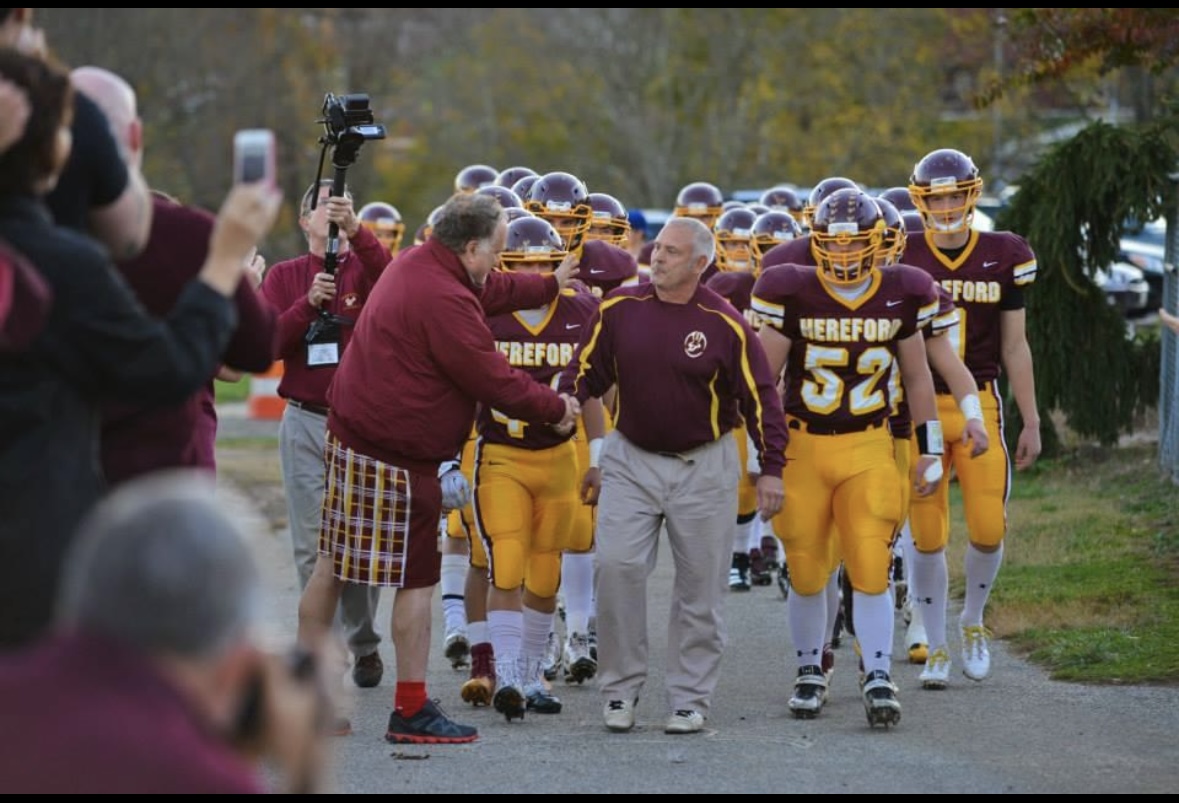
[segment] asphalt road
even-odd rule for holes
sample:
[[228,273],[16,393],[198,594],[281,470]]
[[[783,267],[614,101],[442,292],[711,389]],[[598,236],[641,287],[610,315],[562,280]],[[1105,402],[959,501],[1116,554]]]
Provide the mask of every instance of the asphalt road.
[[[786,662],[789,641],[784,602],[775,585],[731,595],[727,611],[730,639],[712,715],[701,734],[664,735],[662,672],[671,570],[670,553],[664,548],[651,582],[650,640],[653,665],[632,733],[608,733],[602,722],[602,701],[591,682],[583,686],[554,685],[565,706],[561,715],[530,714],[509,724],[491,708],[471,709],[458,695],[466,672],[453,670],[442,654],[441,604],[436,605],[428,690],[454,718],[479,727],[479,741],[465,746],[397,746],[382,739],[394,691],[392,642],[380,646],[387,673],[377,689],[356,689],[345,676],[341,681],[355,733],[335,739],[334,790],[341,793],[982,793],[1172,793],[1179,790],[1179,688],[1074,685],[1053,681],[1040,669],[1011,655],[1000,642],[993,645],[993,675],[981,684],[966,679],[956,666],[947,691],[922,691],[917,680],[920,666],[893,664],[904,714],[897,728],[869,729],[858,693],[853,651],[847,642],[838,651],[830,701],[815,721],[795,720],[787,709],[794,671]],[[291,642],[295,631],[298,592],[286,533],[273,533],[237,488],[223,483],[224,497],[245,519],[269,584],[266,638],[277,648]],[[379,628],[386,636],[392,592],[383,594]],[[224,420],[223,432],[243,434],[243,425]],[[904,656],[899,625],[895,655]]]

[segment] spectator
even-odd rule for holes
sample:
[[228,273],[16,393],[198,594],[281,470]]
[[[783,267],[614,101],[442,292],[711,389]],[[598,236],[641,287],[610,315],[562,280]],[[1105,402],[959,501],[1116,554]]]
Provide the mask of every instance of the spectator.
[[[262,283],[261,292],[279,312],[276,355],[285,365],[277,393],[288,401],[279,426],[279,451],[295,563],[301,588],[305,588],[315,565],[320,534],[320,512],[325,486],[324,446],[328,411],[327,389],[352,338],[354,325],[375,283],[390,260],[390,253],[354,213],[351,193],[331,198],[332,179],[325,179],[307,188],[301,201],[299,222],[308,243],[307,254],[272,265]],[[380,637],[372,622],[379,603],[379,589],[352,583],[343,590],[337,626],[354,657],[352,680],[360,687],[376,687],[383,677],[383,664],[379,652]],[[337,224],[339,238],[334,271],[329,273],[325,266],[330,222]],[[341,736],[348,731],[341,720]]]
[[322,781],[326,756],[321,732],[325,699],[310,663],[311,677],[293,673],[288,662],[262,652],[252,639],[261,591],[258,569],[243,535],[202,476],[185,470],[164,472],[128,483],[103,501],[84,522],[64,562],[54,633],[28,651],[0,657],[0,704],[9,738],[0,756],[0,787],[10,794],[260,793],[272,790],[255,762],[264,758],[279,772],[281,791],[310,792]]
[[[82,93],[74,93],[74,106],[71,123],[73,146],[65,169],[45,199],[58,224],[89,233],[105,245],[115,259],[126,259],[137,255],[146,245],[150,232],[152,207],[148,187],[138,168],[130,169],[122,158],[102,110]],[[0,46],[14,47],[28,55],[45,58],[48,54],[43,32],[33,26],[33,8],[0,8]]]
[[[648,226],[646,216],[640,209],[635,208],[629,210],[627,215],[630,226],[625,247],[637,261],[642,253],[647,243],[648,233]],[[649,265],[642,265],[641,267],[649,269]]]
[[116,400],[155,404],[176,403],[196,391],[215,370],[232,330],[234,314],[230,300],[243,273],[243,258],[272,225],[280,202],[279,193],[258,185],[237,186],[228,194],[213,231],[209,256],[199,275],[188,283],[167,320],[154,320],[143,311],[101,247],[88,237],[54,225],[43,198],[65,164],[70,142],[68,123],[73,93],[67,73],[50,60],[28,57],[10,48],[0,48],[0,77],[19,84],[33,107],[23,136],[0,156],[0,237],[29,259],[54,294],[54,306],[44,332],[23,352],[0,355],[0,611],[0,649],[13,647],[39,635],[49,622],[61,557],[81,517],[105,490],[98,462],[98,413],[102,402]]
[[[215,471],[215,443],[217,422],[212,374],[202,388],[178,405],[158,406],[112,404],[104,407],[101,456],[106,479],[113,485],[142,473],[163,468],[189,466]],[[147,246],[139,256],[117,265],[147,311],[158,318],[166,318],[188,281],[198,274],[207,255],[214,219],[207,211],[186,207],[163,193],[153,193],[152,231]],[[144,153],[144,138],[134,89],[120,76],[101,68],[89,66],[74,69],[70,77],[75,88],[88,94],[106,114],[129,169],[138,172]],[[270,365],[275,313],[255,292],[251,281],[242,281],[233,295],[238,324],[221,360],[233,370],[264,372]]]
[[547,305],[575,273],[576,258],[569,256],[553,274],[543,276],[493,272],[506,240],[506,214],[493,196],[459,193],[442,206],[429,242],[400,254],[381,277],[329,391],[327,471],[319,557],[300,604],[299,635],[302,643],[316,643],[329,628],[341,589],[348,580],[395,589],[391,627],[396,652],[397,684],[386,739],[392,742],[441,743],[469,742],[477,738],[477,729],[453,722],[426,694],[433,594],[440,577],[438,530],[442,510],[462,507],[471,493],[458,465],[439,480],[439,466],[458,457],[474,422],[476,402],[524,422],[554,424],[567,433],[580,411],[579,406],[510,365],[495,343],[484,316]]
[[560,388],[571,388],[579,402],[603,395],[617,382],[618,407],[614,430],[606,437],[600,458],[602,483],[597,519],[598,672],[607,729],[626,732],[635,726],[635,707],[647,678],[647,579],[654,567],[661,528],[666,528],[676,566],[666,657],[667,733],[700,732],[710,709],[727,635],[723,618],[740,474],[736,441],[730,432],[743,419],[759,456],[758,509],[764,519],[776,514],[783,498],[782,475],[787,435],[781,402],[759,341],[745,319],[719,295],[699,284],[716,251],[711,229],[697,217],[681,216],[670,219],[654,241],[651,282],[615,289],[582,335],[580,357],[563,372]]
[[1174,333],[1179,334],[1179,317],[1177,317],[1168,312],[1165,308],[1159,308],[1158,313],[1160,321],[1169,329]]

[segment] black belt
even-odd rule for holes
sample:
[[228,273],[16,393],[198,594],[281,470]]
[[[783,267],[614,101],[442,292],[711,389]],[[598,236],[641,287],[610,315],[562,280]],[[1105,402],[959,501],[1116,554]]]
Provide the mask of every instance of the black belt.
[[288,399],[288,404],[298,409],[324,416],[329,415],[329,408],[325,406]]
[[832,427],[809,423],[797,418],[791,418],[788,422],[789,429],[800,430],[815,435],[835,435],[856,433],[879,428],[885,425],[884,418],[873,422],[847,428],[840,429]]

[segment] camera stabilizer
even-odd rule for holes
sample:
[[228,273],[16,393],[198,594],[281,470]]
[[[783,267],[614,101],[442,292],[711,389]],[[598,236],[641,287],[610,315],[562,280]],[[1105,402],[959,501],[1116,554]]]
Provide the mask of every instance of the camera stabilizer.
[[[323,165],[328,149],[332,148],[333,182],[330,194],[333,198],[345,195],[347,169],[356,161],[361,146],[367,141],[386,138],[386,127],[375,123],[368,95],[364,93],[355,93],[337,96],[329,92],[325,97],[318,122],[324,126],[324,134],[318,139],[322,147],[315,185],[319,186],[323,172]],[[305,337],[307,342],[311,343],[331,333],[341,324],[351,324],[351,320],[333,315],[321,307],[317,320],[312,323]],[[339,226],[332,221],[329,226],[324,262],[324,272],[334,274],[338,263],[339,243]],[[311,198],[311,210],[318,204],[318,191]]]

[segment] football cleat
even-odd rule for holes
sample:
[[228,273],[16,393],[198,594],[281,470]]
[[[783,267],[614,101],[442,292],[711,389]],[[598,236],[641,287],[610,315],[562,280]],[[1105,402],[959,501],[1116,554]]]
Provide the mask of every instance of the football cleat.
[[470,664],[470,643],[465,629],[458,628],[448,632],[445,637],[444,646],[444,654],[451,663],[452,668],[457,669],[467,668]]
[[983,625],[967,626],[962,625],[961,629],[963,672],[966,677],[976,681],[981,681],[989,675],[991,662],[990,657],[989,645],[992,632]]
[[885,670],[875,670],[866,676],[862,689],[863,702],[870,727],[875,728],[878,724],[887,727],[900,723],[901,707],[896,695],[897,689]]
[[562,658],[562,650],[559,635],[554,631],[550,631],[542,664],[543,677],[548,681],[553,681],[557,676],[561,668]]
[[828,685],[822,667],[815,665],[800,667],[794,686],[794,691],[789,701],[788,706],[795,717],[801,719],[813,719],[818,715],[827,697]]
[[947,649],[943,646],[935,650],[929,655],[919,677],[923,689],[939,690],[945,689],[948,683],[951,666],[951,660]]
[[588,636],[584,634],[570,633],[563,657],[565,683],[581,684],[595,676],[597,668],[597,662],[590,654],[590,648]]
[[747,591],[751,588],[749,575],[750,571],[750,555],[742,552],[733,552],[729,576],[729,589],[735,591]]

